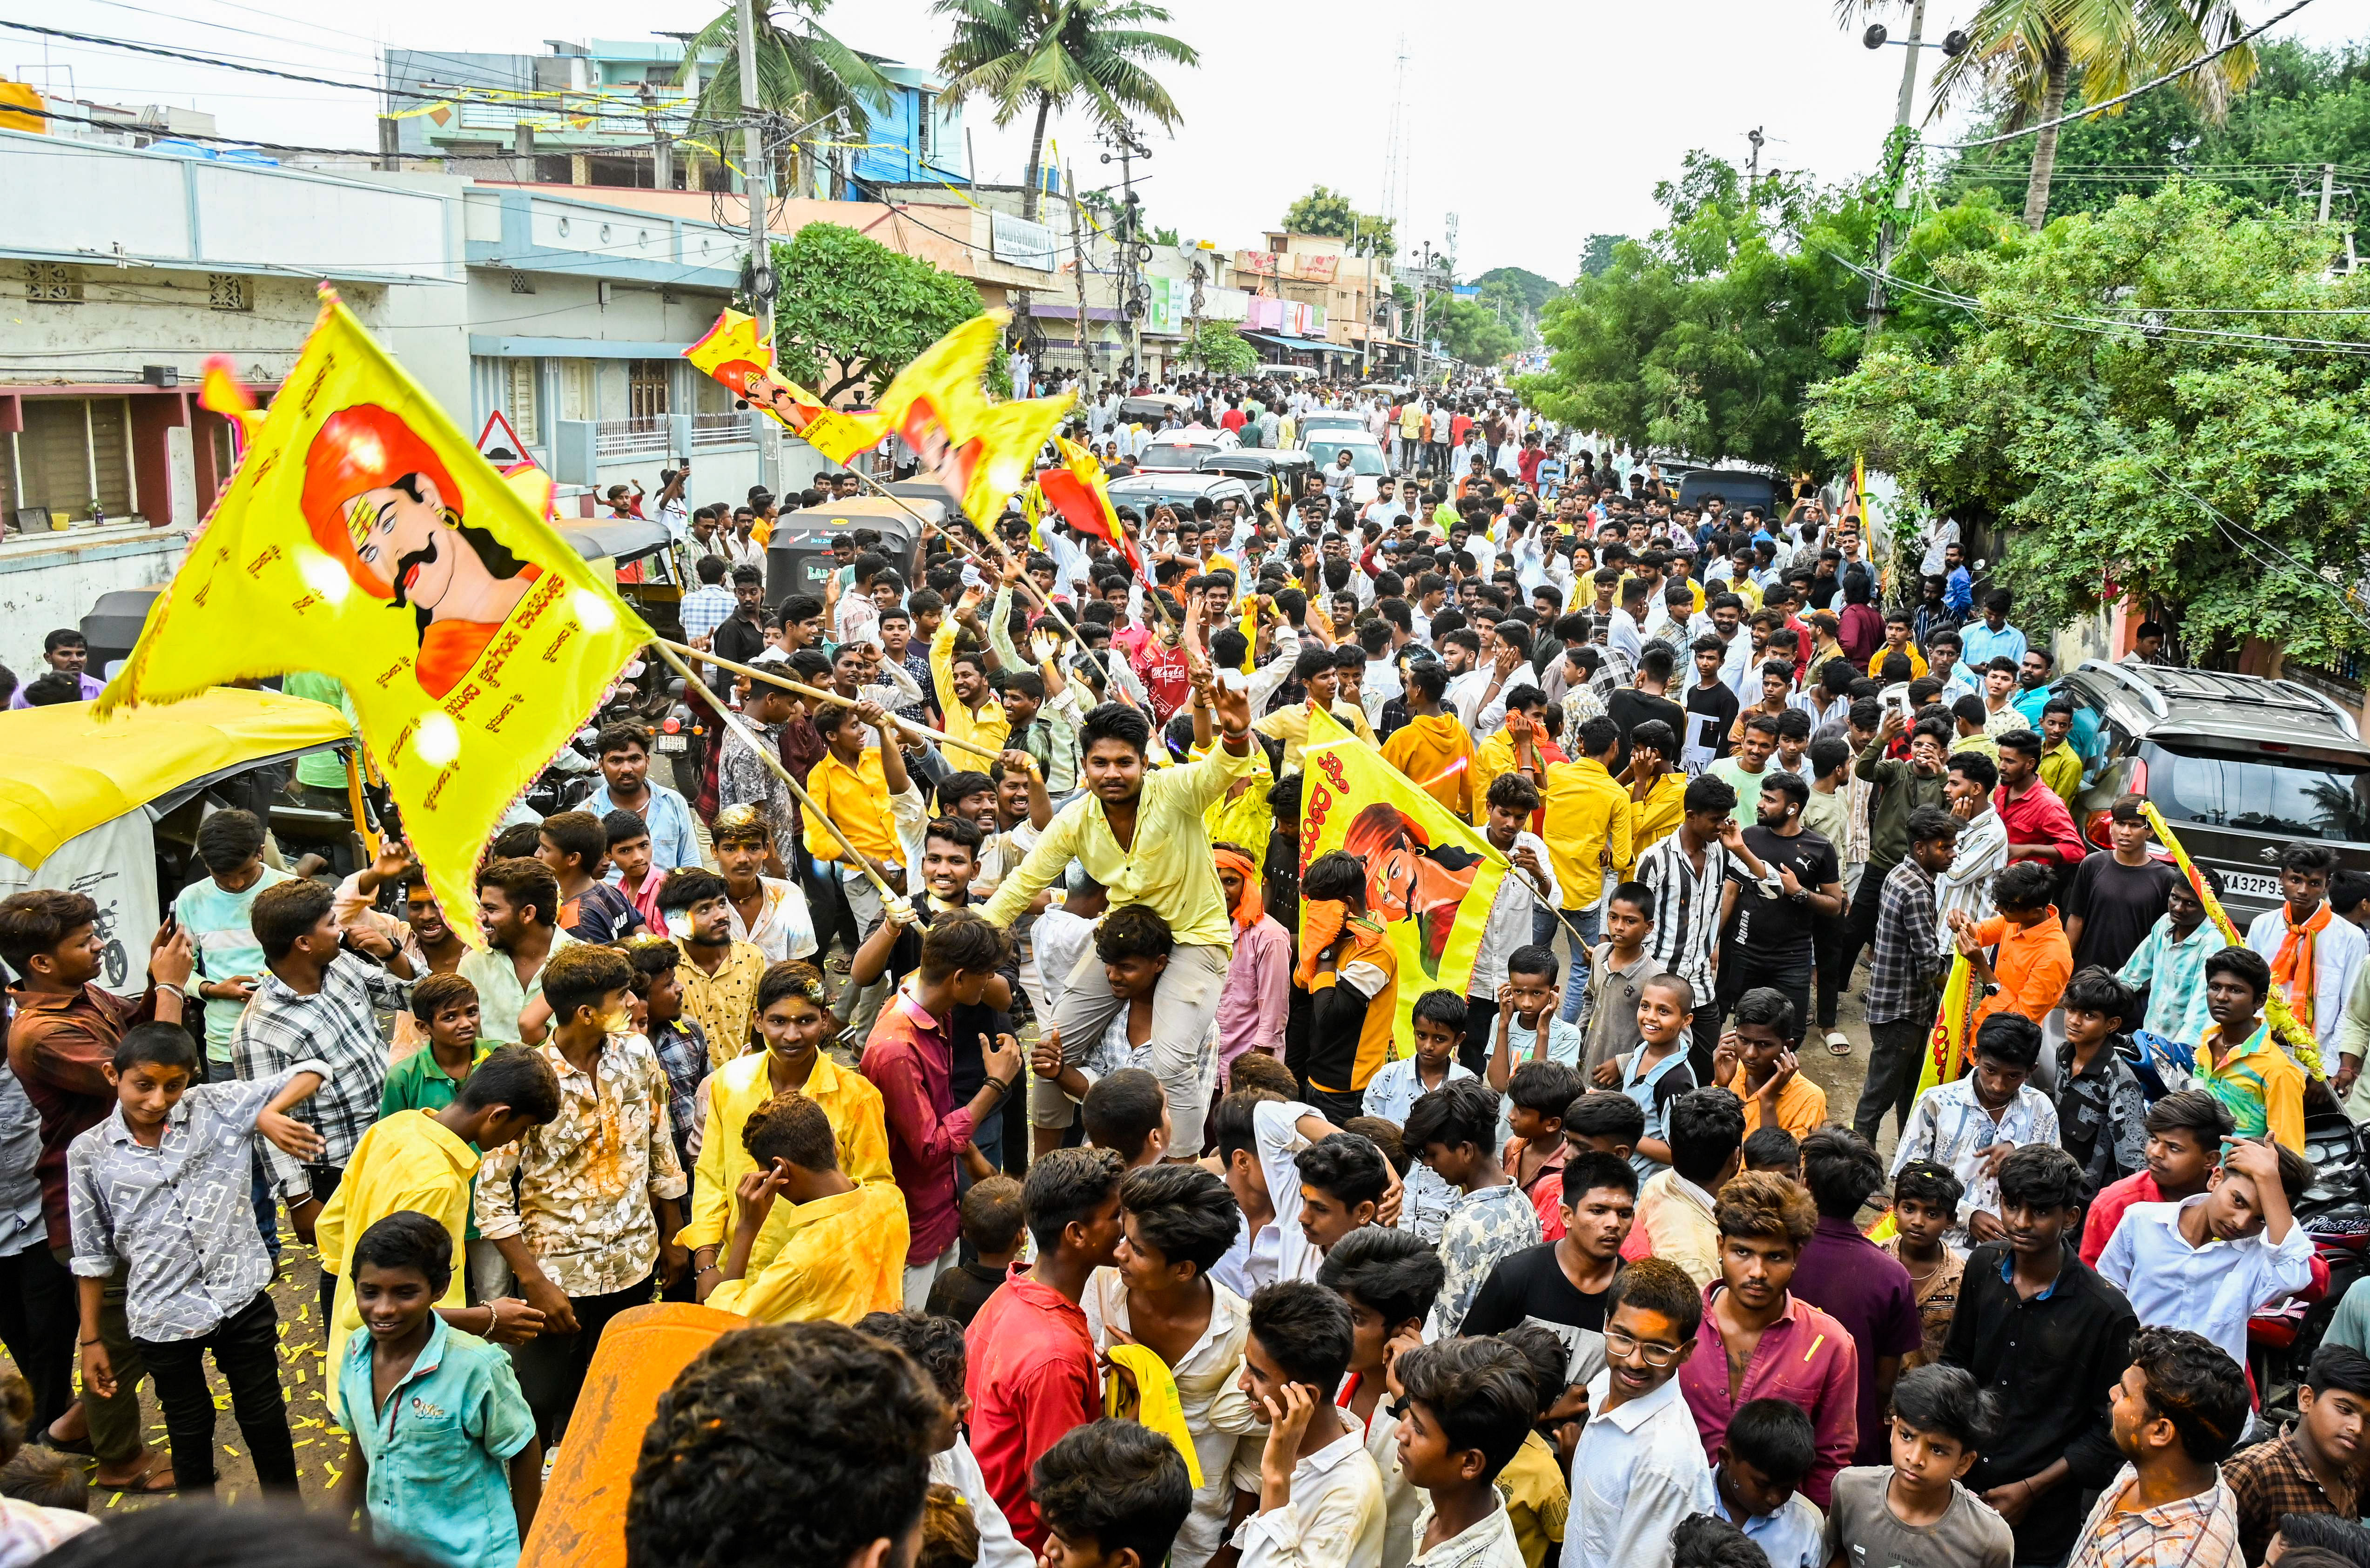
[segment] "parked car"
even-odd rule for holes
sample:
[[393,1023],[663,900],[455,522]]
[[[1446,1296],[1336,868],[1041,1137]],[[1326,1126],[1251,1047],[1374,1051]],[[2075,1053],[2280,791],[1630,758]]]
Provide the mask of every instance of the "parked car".
[[1214,441],[1185,439],[1183,432],[1172,433],[1149,443],[1137,461],[1139,472],[1186,472],[1194,470],[1201,460],[1220,450]]
[[1336,430],[1304,436],[1305,446],[1320,474],[1336,467],[1339,454],[1347,449],[1352,455],[1352,496],[1361,505],[1375,499],[1380,483],[1390,475],[1389,460],[1383,447],[1363,430]]
[[2239,925],[2283,900],[2277,865],[2282,848],[2299,838],[2328,842],[2349,869],[2370,871],[2370,752],[2353,715],[2334,700],[2298,682],[2202,670],[2089,661],[2067,674],[2059,689],[2077,707],[2072,743],[2084,759],[2083,784],[2073,811],[2077,827],[2095,847],[2107,847],[2106,815],[2118,795],[2142,793],[2154,803],[2196,862],[2222,874],[2229,913]]
[[1363,417],[1353,412],[1335,410],[1317,410],[1299,417],[1297,423],[1299,432],[1304,439],[1318,432],[1340,430],[1364,431],[1366,426]]
[[[1773,523],[1783,520],[1790,503],[1781,498],[1786,491],[1782,481],[1777,477],[1743,469],[1699,468],[1676,474],[1678,496],[1676,506],[1700,508],[1706,498],[1716,493],[1723,498],[1730,513],[1740,513],[1748,506],[1761,506],[1766,518]],[[1666,480],[1674,477],[1674,464],[1662,465]]]
[[1250,483],[1235,475],[1215,473],[1162,471],[1144,472],[1111,481],[1108,490],[1114,508],[1131,508],[1148,522],[1153,507],[1166,503],[1181,515],[1191,513],[1196,498],[1207,496],[1214,506],[1229,498],[1237,500],[1245,512],[1256,511],[1257,494]]

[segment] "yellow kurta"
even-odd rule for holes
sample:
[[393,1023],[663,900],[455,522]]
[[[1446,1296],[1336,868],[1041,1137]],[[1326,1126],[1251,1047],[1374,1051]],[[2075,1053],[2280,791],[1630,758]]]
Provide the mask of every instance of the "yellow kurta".
[[1381,748],[1383,756],[1445,808],[1463,818],[1470,819],[1482,801],[1473,781],[1476,753],[1468,732],[1455,717],[1443,714],[1416,716],[1389,738]]
[[[1306,742],[1311,704],[1303,701],[1260,719],[1252,726],[1260,734],[1283,742],[1283,773],[1289,774],[1302,769],[1302,750]],[[1368,744],[1375,744],[1375,738],[1363,712],[1355,705],[1337,700],[1327,711]]]
[[[675,1239],[686,1247],[722,1245],[729,1235],[738,1183],[756,1168],[742,1141],[747,1121],[773,1097],[766,1052],[758,1050],[726,1064],[709,1079],[708,1114],[694,1178],[689,1219]],[[891,1182],[882,1096],[867,1078],[836,1064],[827,1054],[818,1055],[802,1093],[821,1106],[834,1128],[841,1171],[857,1183]],[[754,1274],[779,1251],[794,1205],[777,1203],[753,1250],[749,1266]]]
[[1541,836],[1548,847],[1550,863],[1567,908],[1590,909],[1598,904],[1608,870],[1616,882],[1626,879],[1634,862],[1631,804],[1628,792],[1597,760],[1584,759],[1548,767],[1545,785],[1545,830]]
[[954,645],[957,624],[950,613],[933,638],[929,656],[934,687],[944,719],[944,732],[957,743],[967,742],[999,752],[1008,744],[1009,721],[1000,702],[993,698],[977,710],[967,708],[955,694],[952,676]]
[[356,1146],[339,1187],[316,1221],[316,1242],[322,1267],[338,1279],[328,1338],[328,1366],[340,1366],[345,1338],[362,1325],[351,1278],[352,1246],[370,1226],[394,1213],[408,1210],[422,1213],[443,1226],[452,1240],[453,1270],[440,1307],[466,1306],[465,1233],[470,1209],[472,1182],[482,1159],[477,1150],[443,1126],[430,1111],[399,1112],[369,1126]]
[[781,1246],[761,1269],[753,1257],[747,1277],[720,1283],[705,1305],[766,1323],[821,1320],[852,1323],[871,1311],[902,1309],[903,1272],[910,1241],[906,1206],[902,1193],[892,1182],[860,1182],[853,1191],[794,1206],[777,1201],[760,1236],[781,1229]]

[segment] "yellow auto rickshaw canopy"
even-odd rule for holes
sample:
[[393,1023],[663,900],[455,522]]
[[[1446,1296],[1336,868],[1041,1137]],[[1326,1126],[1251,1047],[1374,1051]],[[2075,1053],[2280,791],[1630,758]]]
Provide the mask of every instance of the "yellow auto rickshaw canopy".
[[0,854],[36,870],[66,841],[183,787],[267,762],[355,742],[353,731],[342,714],[328,705],[265,690],[217,687],[184,702],[129,709],[101,722],[88,701],[0,711]]

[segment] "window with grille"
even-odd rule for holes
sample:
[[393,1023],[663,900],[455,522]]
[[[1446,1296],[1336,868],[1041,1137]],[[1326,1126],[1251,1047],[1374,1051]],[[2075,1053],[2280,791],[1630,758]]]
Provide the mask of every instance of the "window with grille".
[[523,271],[514,271],[510,274],[509,292],[516,295],[531,295],[536,292],[530,275]]
[[663,360],[633,360],[628,363],[627,389],[627,416],[638,422],[658,421],[670,412],[670,383],[673,362]]
[[27,297],[29,301],[46,303],[81,303],[85,297],[83,281],[78,268],[63,263],[29,262]]
[[77,522],[88,519],[94,499],[111,521],[130,517],[134,506],[127,399],[27,397],[21,402],[23,428],[10,438],[0,438],[0,460],[5,460],[6,498],[10,517],[22,508],[61,514]]
[[222,312],[246,312],[252,308],[247,279],[241,275],[211,272],[208,276],[209,304],[212,310]]
[[539,391],[538,361],[532,359],[506,360],[506,411],[520,441],[530,445],[540,444]]

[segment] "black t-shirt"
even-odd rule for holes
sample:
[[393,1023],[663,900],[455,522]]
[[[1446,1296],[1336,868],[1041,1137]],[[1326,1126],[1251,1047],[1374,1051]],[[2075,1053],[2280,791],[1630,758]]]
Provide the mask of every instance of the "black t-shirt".
[[[1607,714],[1616,725],[1622,744],[1611,768],[1616,776],[1627,767],[1630,735],[1639,724],[1656,720],[1669,726],[1674,738],[1683,744],[1685,733],[1685,710],[1667,698],[1651,695],[1632,687],[1617,688],[1606,700]],[[1676,757],[1666,759],[1675,764]]]
[[1507,1255],[1496,1263],[1471,1304],[1459,1332],[1467,1335],[1497,1334],[1529,1321],[1547,1325],[1563,1340],[1569,1351],[1568,1382],[1583,1383],[1605,1364],[1603,1335],[1608,1293],[1585,1294],[1572,1286],[1556,1258],[1556,1243],[1550,1242]]
[[2180,875],[2171,865],[2151,859],[2141,867],[2124,867],[2111,854],[2087,855],[2077,870],[2063,909],[2068,919],[2078,916],[2085,922],[2073,961],[2077,970],[2094,963],[2112,971],[2120,969],[2169,906],[2169,890]]
[[[1730,876],[1742,884],[1730,936],[1739,946],[1754,945],[1766,951],[1796,952],[1811,947],[1815,918],[1807,900],[1797,900],[1782,894],[1765,897],[1759,885],[1752,882],[1741,860],[1731,860]],[[1807,828],[1788,838],[1756,824],[1742,830],[1745,844],[1775,876],[1780,867],[1790,867],[1802,889],[1812,893],[1840,880],[1839,858],[1828,838]]]
[[[1699,685],[1688,686],[1685,696],[1686,713],[1696,717],[1697,734],[1681,733],[1682,747],[1691,743],[1710,746],[1714,760],[1729,755],[1731,750],[1731,732],[1742,708],[1733,689],[1719,682],[1708,688]],[[1672,758],[1674,767],[1679,759]]]

